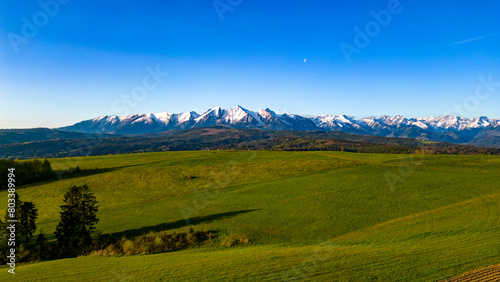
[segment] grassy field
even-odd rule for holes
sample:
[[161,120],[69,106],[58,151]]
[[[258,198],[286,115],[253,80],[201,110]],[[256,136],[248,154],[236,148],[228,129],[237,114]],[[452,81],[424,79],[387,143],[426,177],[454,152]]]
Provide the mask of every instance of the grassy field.
[[[104,234],[113,233],[130,237],[153,231],[185,232],[190,226],[197,230],[217,230],[222,238],[233,235],[249,238],[252,244],[230,248],[213,245],[160,254],[113,257],[93,256],[21,265],[17,268],[16,281],[54,281],[107,280],[121,281],[184,280],[290,280],[299,279],[349,281],[434,281],[454,276],[478,268],[499,263],[500,247],[499,213],[500,209],[500,158],[496,156],[386,155],[333,152],[199,151],[137,154],[50,160],[56,171],[78,166],[85,171],[18,189],[21,199],[35,202],[39,210],[38,228],[49,234],[50,239],[58,221],[59,209],[65,189],[73,185],[87,184],[94,190],[100,205],[98,231]],[[0,275],[0,279],[11,278],[5,269]],[[0,192],[0,198],[6,199],[6,192]]]

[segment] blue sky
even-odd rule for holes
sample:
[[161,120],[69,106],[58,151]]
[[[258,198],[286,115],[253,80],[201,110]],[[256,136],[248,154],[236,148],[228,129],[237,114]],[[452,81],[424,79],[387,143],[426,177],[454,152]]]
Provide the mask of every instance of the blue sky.
[[[0,5],[0,128],[56,127],[103,115],[164,112],[203,111],[216,106],[227,108],[239,105],[254,110],[268,107],[279,113],[314,114],[345,114],[358,117],[402,114],[410,117],[453,114],[469,117],[487,116],[500,119],[500,41],[500,1],[428,1],[424,0],[354,1],[313,1],[207,0],[161,1],[117,0],[104,1],[54,0],[29,1],[5,0]],[[357,52],[347,55],[341,46],[350,46]],[[489,87],[480,81],[490,80]],[[150,72],[156,72],[156,81]],[[373,13],[380,15],[378,22]]]

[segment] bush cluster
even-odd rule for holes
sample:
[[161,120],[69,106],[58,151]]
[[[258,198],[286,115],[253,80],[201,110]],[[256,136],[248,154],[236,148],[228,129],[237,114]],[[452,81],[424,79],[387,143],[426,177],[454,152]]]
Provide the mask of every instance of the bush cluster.
[[167,234],[163,232],[152,232],[146,235],[136,237],[132,240],[125,237],[115,242],[110,243],[104,240],[98,245],[96,250],[92,251],[90,255],[121,255],[150,254],[171,251],[197,245],[211,240],[215,238],[216,234],[210,231],[194,231],[191,227],[188,233],[181,233]]

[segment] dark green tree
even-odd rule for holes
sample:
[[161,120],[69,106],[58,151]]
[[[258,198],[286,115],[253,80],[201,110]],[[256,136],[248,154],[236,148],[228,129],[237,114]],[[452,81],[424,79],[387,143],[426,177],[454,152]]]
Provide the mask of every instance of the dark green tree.
[[41,173],[43,177],[47,177],[51,175],[53,172],[50,162],[46,159],[44,159],[44,160],[41,167]]
[[95,229],[95,226],[99,220],[96,215],[98,208],[96,198],[87,185],[81,186],[73,186],[64,194],[64,205],[60,206],[62,210],[60,214],[61,218],[59,223],[56,228],[55,235],[61,252],[61,256],[75,256],[80,254],[87,249],[91,247],[92,243],[92,233]]
[[37,258],[42,261],[48,259],[49,257],[50,250],[50,246],[47,239],[43,231],[37,236],[36,241],[36,250]]
[[38,210],[33,202],[22,202],[20,205],[19,217],[18,222],[19,222],[18,229],[18,233],[21,241],[28,245],[30,242],[36,229],[36,220],[38,216]]

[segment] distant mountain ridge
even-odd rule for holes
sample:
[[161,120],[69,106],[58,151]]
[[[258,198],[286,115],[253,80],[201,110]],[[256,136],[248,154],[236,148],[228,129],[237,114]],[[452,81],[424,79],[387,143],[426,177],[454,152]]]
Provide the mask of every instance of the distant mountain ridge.
[[386,116],[357,119],[344,115],[320,115],[311,117],[292,114],[277,114],[268,108],[257,111],[252,111],[238,106],[231,109],[213,108],[201,114],[192,111],[178,114],[170,113],[135,114],[126,116],[110,115],[83,121],[70,126],[56,128],[59,130],[86,133],[125,134],[145,134],[201,127],[223,126],[231,128],[240,128],[307,131],[313,130],[328,131],[340,131],[348,133],[389,137],[405,137],[431,141],[437,141],[486,146],[500,147],[500,119],[491,119],[487,117],[467,118],[452,116],[409,118],[399,115],[394,117]]
[[78,132],[71,132],[52,129],[44,128],[35,128],[33,129],[0,129],[0,145],[4,144],[19,143],[36,141],[40,141],[60,139],[71,139],[94,138],[99,138],[112,137],[117,135],[115,134],[93,134]]

